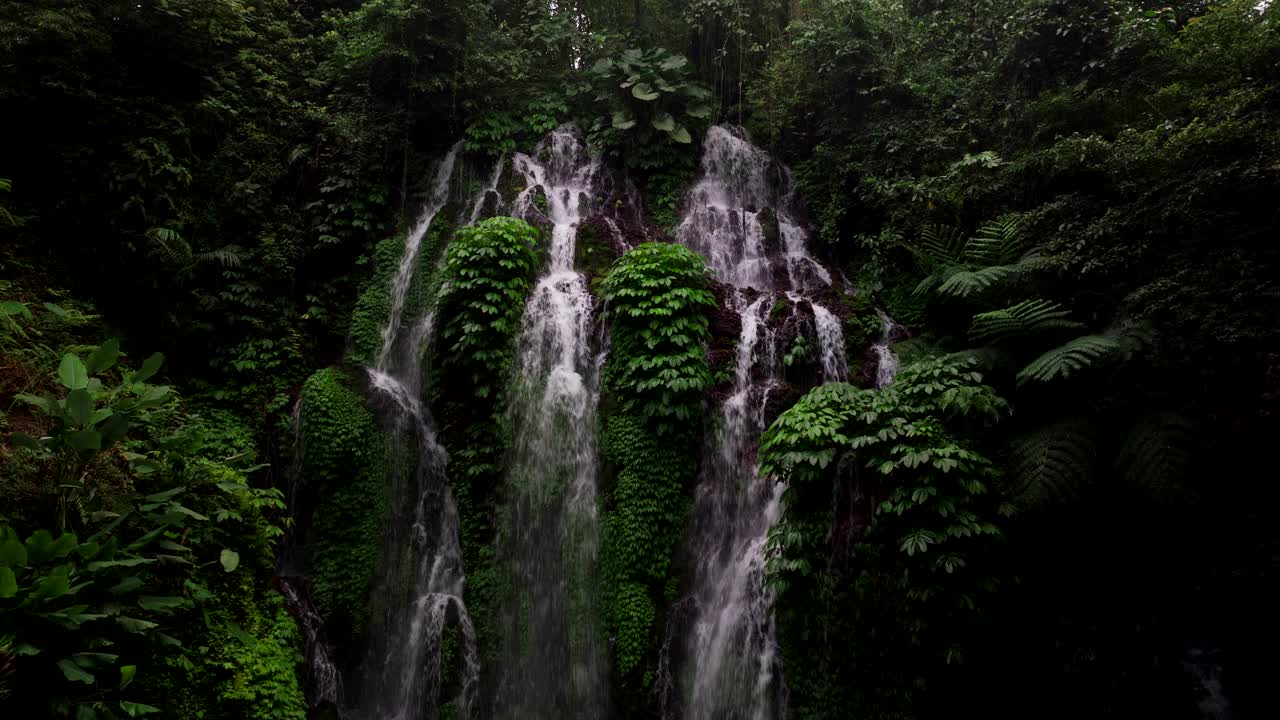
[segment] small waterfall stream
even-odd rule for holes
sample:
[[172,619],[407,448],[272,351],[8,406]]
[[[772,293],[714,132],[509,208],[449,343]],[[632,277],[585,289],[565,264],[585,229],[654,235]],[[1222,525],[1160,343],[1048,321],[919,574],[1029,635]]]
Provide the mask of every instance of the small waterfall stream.
[[[408,333],[401,333],[405,300],[415,278],[421,242],[446,201],[459,143],[451,149],[438,166],[426,206],[405,243],[404,252],[390,287],[391,310],[382,334],[383,342],[374,367],[368,368],[371,397],[380,404],[393,444],[390,496],[392,516],[385,531],[381,576],[373,592],[373,606],[382,610],[373,618],[360,703],[360,716],[372,720],[418,720],[435,716],[438,703],[456,702],[459,717],[466,718],[477,688],[479,661],[475,634],[463,600],[464,579],[459,538],[459,519],[446,478],[447,453],[438,442],[434,418],[422,400],[423,360],[430,345],[435,325],[431,312],[416,320]],[[440,697],[445,681],[441,660],[444,632],[449,625],[457,628],[460,636],[460,687],[455,698]],[[399,459],[412,460],[405,467],[396,466]]]
[[548,270],[537,282],[526,305],[517,350],[508,414],[512,430],[512,446],[508,460],[506,505],[502,511],[497,548],[499,565],[509,586],[501,603],[503,661],[494,701],[496,717],[517,720],[605,717],[607,700],[607,654],[593,591],[598,542],[596,414],[604,343],[591,341],[599,335],[591,296],[584,278],[573,270],[577,228],[586,216],[598,169],[577,129],[566,126],[553,131],[532,155],[514,154],[513,165],[525,177],[526,189],[514,200],[514,214],[552,227]]
[[895,338],[895,333],[901,331],[901,326],[884,312],[877,308],[876,313],[881,320],[884,328],[881,338],[871,347],[871,351],[877,359],[877,368],[875,380],[875,387],[882,388],[892,383],[896,377],[899,367],[899,360],[890,347]]
[[670,670],[676,650],[668,640],[659,666],[679,689],[657,688],[662,715],[668,720],[775,720],[786,716],[786,691],[776,642],[771,595],[765,588],[765,546],[769,530],[781,514],[782,485],[757,473],[756,458],[759,439],[770,419],[770,398],[785,385],[783,355],[773,304],[783,298],[790,300],[790,320],[803,320],[803,308],[811,308],[823,380],[843,380],[848,373],[840,321],[807,294],[830,286],[830,274],[806,252],[807,236],[789,172],[734,128],[711,127],[703,145],[702,174],[686,199],[686,211],[678,230],[678,241],[705,256],[719,280],[734,286],[733,307],[741,319],[733,387],[721,408],[719,427],[708,439],[686,547],[690,562],[689,592],[671,615],[686,614],[691,627],[676,670]]

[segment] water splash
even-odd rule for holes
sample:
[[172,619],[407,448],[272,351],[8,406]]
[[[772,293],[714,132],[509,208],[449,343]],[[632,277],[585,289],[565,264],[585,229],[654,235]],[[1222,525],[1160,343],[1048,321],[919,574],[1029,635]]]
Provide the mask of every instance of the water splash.
[[[598,718],[606,716],[607,657],[593,590],[598,544],[596,415],[603,350],[593,352],[590,341],[599,334],[592,300],[583,277],[572,270],[577,228],[587,213],[599,163],[588,155],[578,130],[566,126],[552,132],[532,155],[516,154],[512,161],[528,185],[512,205],[522,218],[551,224],[550,267],[537,283],[524,310],[508,414],[514,436],[508,462],[506,515],[498,534],[498,560],[511,586],[501,605],[504,661],[494,700],[496,717],[529,719]],[[538,195],[545,197],[545,205],[539,208]]]

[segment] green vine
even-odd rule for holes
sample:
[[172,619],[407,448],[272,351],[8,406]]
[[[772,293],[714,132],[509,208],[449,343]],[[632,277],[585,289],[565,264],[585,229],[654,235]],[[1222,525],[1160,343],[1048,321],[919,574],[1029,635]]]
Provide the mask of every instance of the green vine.
[[612,315],[612,354],[604,374],[611,400],[602,437],[604,456],[614,471],[610,507],[604,519],[603,577],[606,618],[615,641],[615,669],[625,692],[639,693],[652,678],[645,670],[656,646],[657,607],[664,606],[672,586],[671,561],[687,514],[688,502],[684,490],[696,475],[702,394],[713,382],[704,348],[709,338],[708,310],[715,305],[703,259],[679,245],[649,243],[633,249],[618,260],[600,288]]

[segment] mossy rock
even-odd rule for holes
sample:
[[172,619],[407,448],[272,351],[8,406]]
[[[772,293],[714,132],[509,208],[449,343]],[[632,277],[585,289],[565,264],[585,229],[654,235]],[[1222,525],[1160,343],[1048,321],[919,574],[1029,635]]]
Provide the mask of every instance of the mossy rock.
[[334,638],[341,645],[358,646],[367,620],[369,588],[377,568],[386,506],[384,477],[387,454],[387,438],[376,428],[374,414],[366,407],[363,396],[352,389],[356,384],[348,373],[336,368],[326,368],[315,373],[303,384],[300,419],[304,446],[302,469],[308,495],[316,502],[306,538],[306,565],[313,582],[313,598]]

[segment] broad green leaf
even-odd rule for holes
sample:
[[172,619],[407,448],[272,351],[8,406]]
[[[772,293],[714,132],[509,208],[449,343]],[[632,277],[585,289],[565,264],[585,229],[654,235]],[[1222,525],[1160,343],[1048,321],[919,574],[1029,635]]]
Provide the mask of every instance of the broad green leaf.
[[125,415],[114,414],[108,417],[98,430],[101,434],[101,442],[103,448],[110,448],[125,437],[129,428],[129,421]]
[[121,680],[119,685],[119,689],[125,689],[133,680],[136,674],[136,665],[127,665],[120,668]]
[[142,499],[152,502],[160,503],[165,502],[180,494],[186,490],[186,486],[177,486],[164,491],[146,496]]
[[654,117],[651,123],[654,128],[664,132],[672,132],[675,127],[675,121],[673,117],[670,113],[659,111]]
[[655,91],[650,84],[641,82],[635,85],[632,89],[632,95],[639,100],[648,101],[653,101],[658,99],[659,93]]
[[156,561],[151,558],[132,558],[128,559],[100,561],[90,562],[87,567],[92,572],[111,567],[133,567],[152,563]]
[[172,503],[169,511],[179,513],[200,521],[206,521],[210,519],[208,517],[176,503]]
[[10,566],[14,566],[26,564],[28,556],[27,548],[20,541],[15,538],[11,538],[0,544],[0,565]]
[[688,144],[692,142],[692,139],[687,129],[682,126],[677,126],[670,134],[671,138],[679,143]]
[[226,572],[233,572],[238,566],[240,558],[238,553],[230,549],[223,549],[220,554],[220,560],[223,567]]
[[15,433],[12,437],[13,444],[16,446],[25,447],[34,450],[42,450],[44,447],[38,439],[23,433]]
[[122,700],[120,703],[121,710],[122,710],[131,717],[135,717],[160,712],[160,709],[152,706]]
[[144,585],[144,582],[137,576],[129,576],[111,588],[110,592],[117,595],[130,592]]
[[53,303],[46,302],[42,304],[47,310],[63,318],[69,318],[69,313],[65,309],[58,305]]
[[691,105],[686,111],[686,114],[696,118],[703,119],[709,118],[712,113],[712,109],[710,105],[705,103],[699,103]]
[[21,315],[29,319],[33,317],[26,304],[17,301],[0,302],[0,315]]
[[130,375],[129,381],[133,383],[144,382],[155,374],[160,368],[164,360],[163,354],[157,352],[149,357],[144,362],[141,368]]
[[11,598],[15,596],[18,589],[15,575],[13,571],[10,567],[0,567],[0,598]]
[[175,608],[182,607],[185,603],[184,598],[169,596],[143,596],[138,599],[138,605],[146,610],[164,612]]
[[662,62],[660,66],[663,70],[674,70],[685,66],[688,61],[683,55],[672,55]]
[[83,427],[88,424],[93,403],[88,391],[84,389],[78,389],[70,392],[65,401],[66,411],[77,427]]
[[117,616],[115,619],[117,623],[127,631],[134,633],[140,633],[153,628],[158,627],[156,623],[124,616]]
[[29,597],[34,600],[51,600],[62,596],[68,593],[70,589],[69,580],[66,574],[55,574],[44,577]]
[[48,414],[53,415],[58,414],[58,407],[54,399],[46,397],[39,397],[25,393],[18,393],[13,396],[16,399],[41,408]]
[[623,111],[618,111],[613,113],[612,118],[612,124],[613,128],[621,130],[626,130],[635,126],[636,122],[629,114]]
[[91,355],[88,364],[87,370],[89,374],[96,374],[108,369],[116,363],[119,355],[119,343],[118,339],[113,338],[100,345]]
[[69,353],[63,356],[58,372],[59,380],[64,387],[72,390],[86,388],[88,383],[88,374],[84,364],[79,357],[74,354]]
[[62,671],[67,680],[72,681],[76,681],[91,685],[95,683],[95,677],[91,674],[84,671],[69,659],[62,659],[57,661],[57,665]]
[[99,432],[91,430],[81,430],[75,432],[69,433],[66,437],[67,444],[73,448],[80,450],[102,450],[102,436]]
[[147,387],[134,406],[137,409],[145,409],[159,406],[169,399],[171,392],[170,386],[157,385]]

